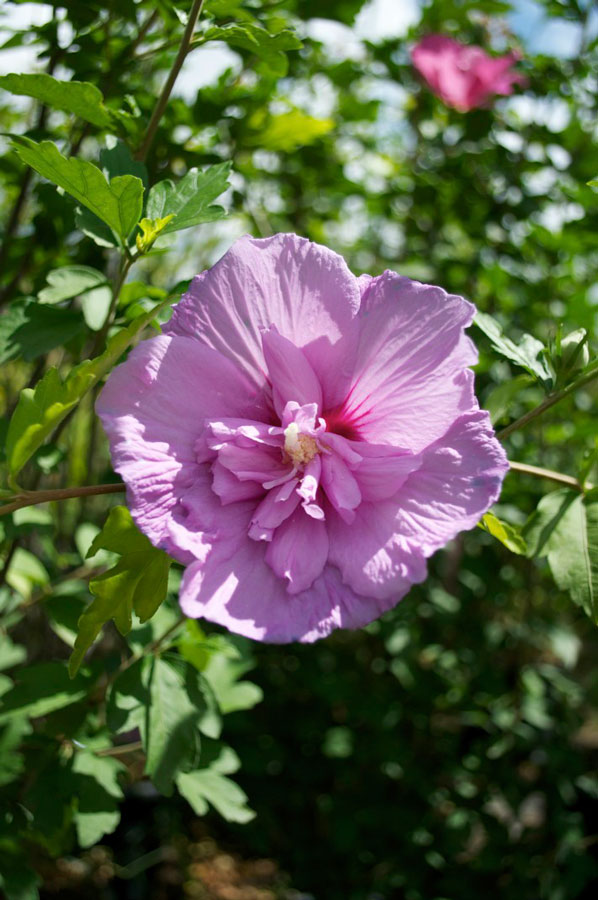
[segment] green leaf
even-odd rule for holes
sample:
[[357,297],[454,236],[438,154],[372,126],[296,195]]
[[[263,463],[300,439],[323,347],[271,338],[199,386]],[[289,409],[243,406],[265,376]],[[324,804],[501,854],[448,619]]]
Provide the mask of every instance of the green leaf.
[[3,854],[0,876],[0,886],[3,890],[6,900],[39,900],[39,893],[37,889],[41,884],[41,879],[29,865],[28,855],[21,850],[22,856],[16,854],[12,859]]
[[64,707],[81,700],[86,696],[93,680],[89,673],[79,673],[76,678],[70,679],[66,665],[57,661],[38,664],[19,670],[17,676],[17,682],[13,688],[3,696],[0,702],[0,722],[5,722],[16,713],[34,718]]
[[148,253],[155,241],[175,216],[172,213],[162,218],[154,219],[144,218],[138,223],[142,233],[136,236],[136,244],[138,251],[142,254]]
[[303,46],[301,41],[291,30],[283,30],[274,35],[255,23],[244,23],[210,27],[203,35],[193,42],[194,46],[216,40],[224,41],[230,46],[245,50],[255,55],[268,64],[268,69],[273,75],[284,76],[288,69],[288,61],[285,55],[286,51],[299,49]]
[[202,171],[191,169],[176,185],[170,180],[162,181],[153,186],[149,193],[146,212],[149,218],[157,220],[173,214],[174,218],[167,224],[162,233],[167,234],[196,225],[221,219],[226,213],[220,206],[212,206],[212,201],[227,189],[231,163],[226,162],[209,167]]
[[107,145],[100,150],[99,157],[102,170],[109,180],[117,176],[132,175],[140,179],[146,188],[148,184],[148,173],[145,164],[134,159],[127,144],[109,135],[106,140]]
[[47,277],[49,287],[45,288],[38,294],[39,303],[56,303],[79,296],[86,324],[93,330],[100,330],[104,323],[109,310],[112,298],[112,289],[105,276],[97,270],[87,266],[78,265],[63,267],[50,272]]
[[17,547],[6,574],[6,582],[23,597],[28,601],[31,597],[34,589],[49,583],[49,574],[37,556],[22,547]]
[[574,602],[582,607],[589,616],[598,624],[598,492],[594,491],[586,496],[567,489],[553,492],[543,497],[524,529],[523,535],[527,542],[529,556],[546,556],[558,588],[569,591]]
[[486,513],[480,522],[480,526],[499,541],[512,552],[521,555],[525,555],[527,551],[527,546],[525,541],[518,529],[508,523],[501,520],[492,513]]
[[475,317],[474,322],[484,333],[490,339],[495,350],[503,356],[525,369],[547,387],[552,387],[554,383],[554,374],[546,358],[548,352],[542,343],[529,334],[525,334],[518,345],[504,335],[501,327],[497,321],[485,313],[478,312]]
[[197,815],[204,816],[208,809],[208,804],[212,805],[223,818],[229,821],[243,824],[253,819],[256,813],[247,806],[247,794],[232,780],[212,769],[200,769],[190,772],[182,772],[177,775],[176,785],[180,793],[189,803]]
[[85,331],[85,324],[80,312],[72,310],[56,309],[42,305],[31,300],[25,300],[13,304],[0,318],[0,365],[19,356],[28,361],[38,358],[58,346],[64,345]]
[[79,844],[85,848],[95,845],[104,835],[113,832],[120,820],[119,800],[124,796],[118,780],[119,774],[126,769],[119,761],[109,756],[99,756],[92,752],[78,751],[73,760],[72,771],[76,776],[75,781],[77,808],[74,818]]
[[109,727],[116,732],[139,728],[146,755],[146,770],[157,788],[166,795],[172,794],[173,779],[178,771],[192,768],[198,763],[200,747],[200,732],[205,717],[210,713],[206,700],[205,686],[201,677],[189,664],[177,668],[159,657],[147,657],[132,665],[115,680],[108,699],[107,712]]
[[50,108],[73,114],[86,121],[100,128],[110,129],[115,126],[117,117],[104,105],[102,93],[91,83],[74,81],[60,81],[45,73],[37,74],[9,74],[0,76],[0,87],[12,94],[31,97]]
[[268,116],[263,122],[261,112],[249,122],[252,127],[258,129],[258,133],[251,139],[250,143],[258,144],[262,147],[273,151],[292,152],[298,148],[310,145],[328,133],[336,126],[332,119],[321,119],[308,115],[297,108],[277,115]]
[[204,670],[204,676],[209,682],[213,689],[219,706],[223,714],[244,709],[250,709],[263,699],[263,692],[260,687],[249,681],[239,679],[246,671],[252,667],[253,663],[247,660],[231,658],[220,652],[212,654]]
[[113,366],[138,333],[152,322],[157,312],[168,302],[168,298],[145,315],[138,318],[111,338],[104,353],[92,360],[87,360],[72,369],[64,382],[55,368],[49,369],[35,388],[27,388],[21,391],[20,398],[9,424],[6,442],[6,455],[10,475],[13,480],[24,465],[53,430],[77,404],[87,391],[96,384]]
[[26,648],[18,644],[14,644],[8,636],[4,633],[0,632],[0,670],[8,669],[24,661],[27,655]]
[[69,671],[73,675],[77,672],[85,654],[108,621],[113,620],[122,634],[126,634],[131,628],[133,610],[143,623],[152,616],[166,596],[171,559],[163,551],[156,549],[134,524],[126,507],[116,507],[111,510],[102,530],[93,541],[87,555],[92,557],[101,549],[119,553],[120,559],[115,566],[90,581],[90,590],[94,598],[79,620],[77,637],[69,663]]
[[49,141],[38,143],[23,136],[12,135],[11,139],[20,158],[41,175],[68,193],[112,229],[124,243],[141,217],[143,198],[143,185],[140,179],[131,175],[117,176],[108,182],[100,169],[91,163],[77,158],[67,158],[61,154],[56,145]]
[[48,286],[39,292],[38,299],[40,303],[53,304],[78,296],[93,288],[109,285],[105,275],[92,267],[81,265],[74,265],[59,268],[49,272],[46,279]]

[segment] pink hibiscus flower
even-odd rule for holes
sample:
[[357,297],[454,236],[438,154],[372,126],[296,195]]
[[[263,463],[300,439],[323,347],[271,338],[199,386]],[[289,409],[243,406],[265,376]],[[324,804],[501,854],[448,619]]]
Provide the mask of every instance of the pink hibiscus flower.
[[480,47],[463,45],[448,36],[435,34],[424,37],[411,52],[413,64],[426,81],[434,93],[448,105],[462,111],[467,111],[482,105],[493,95],[511,95],[515,83],[525,84],[525,77],[511,70],[511,65],[519,59],[518,53],[510,53],[500,57],[491,57]]
[[473,527],[498,496],[508,464],[484,411],[480,411],[473,390],[474,347],[464,332],[474,313],[473,305],[436,287],[419,284],[389,271],[378,277],[354,277],[340,255],[289,233],[265,239],[241,238],[213,268],[197,276],[161,335],[142,342],[110,376],[96,406],[110,441],[114,466],[127,484],[128,501],[134,520],[151,541],[186,566],[179,603],[187,616],[206,618],[255,639],[277,642],[317,640],[338,627],[359,628],[396,604],[414,584],[426,579],[426,559],[461,531]]

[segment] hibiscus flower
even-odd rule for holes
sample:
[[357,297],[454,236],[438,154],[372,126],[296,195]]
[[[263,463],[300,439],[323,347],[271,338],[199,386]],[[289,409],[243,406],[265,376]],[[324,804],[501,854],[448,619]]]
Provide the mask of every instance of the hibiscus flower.
[[96,406],[110,441],[113,464],[127,485],[127,500],[134,520],[151,541],[186,566],[180,593],[180,606],[189,617],[203,617],[254,639],[276,642],[317,640],[338,627],[359,628],[395,605],[413,585],[426,579],[427,559],[461,531],[473,527],[497,497],[508,465],[485,411],[480,410],[473,391],[474,346],[465,333],[475,308],[463,299],[388,271],[378,277],[352,275],[342,256],[290,233],[265,239],[241,238],[214,267],[196,276],[161,335],[140,343],[110,376]]
[[434,34],[424,37],[411,52],[413,64],[426,81],[434,93],[448,105],[462,111],[468,111],[485,103],[494,95],[511,95],[515,83],[525,84],[525,78],[510,68],[519,58],[518,54],[512,53],[497,57],[491,57],[479,46],[466,46],[445,35]]

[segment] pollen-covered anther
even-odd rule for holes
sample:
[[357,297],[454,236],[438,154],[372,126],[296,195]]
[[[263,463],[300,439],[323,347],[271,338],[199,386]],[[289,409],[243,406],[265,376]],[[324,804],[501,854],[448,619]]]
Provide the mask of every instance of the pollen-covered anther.
[[284,450],[295,466],[305,465],[311,461],[320,451],[317,441],[314,437],[299,432],[299,428],[297,423],[293,422],[288,425],[284,432],[285,441],[284,446]]

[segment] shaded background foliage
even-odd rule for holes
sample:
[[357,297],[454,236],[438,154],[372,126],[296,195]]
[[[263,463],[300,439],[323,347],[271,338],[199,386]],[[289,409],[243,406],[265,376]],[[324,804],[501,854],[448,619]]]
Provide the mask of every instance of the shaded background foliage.
[[[382,620],[357,633],[338,634],[312,647],[268,647],[186,633],[187,648],[172,649],[216,686],[226,739],[242,760],[237,779],[258,816],[246,825],[225,823],[210,814],[199,823],[181,797],[162,798],[143,778],[143,754],[132,751],[110,770],[125,790],[120,826],[115,807],[97,788],[107,775],[95,772],[89,811],[115,816],[95,854],[81,850],[81,812],[71,800],[84,783],[64,781],[73,770],[71,736],[104,734],[85,684],[69,704],[0,731],[6,799],[0,841],[8,896],[35,897],[36,869],[46,895],[296,898],[293,888],[321,900],[447,900],[492,895],[563,900],[593,896],[598,883],[596,816],[598,731],[595,627],[555,584],[546,566],[512,554],[478,529],[434,557],[429,580]],[[190,167],[233,161],[228,220],[183,233],[174,246],[140,261],[130,278],[147,286],[117,311],[120,325],[216,259],[237,234],[293,230],[341,251],[356,273],[390,268],[463,294],[495,317],[515,340],[526,331],[548,344],[559,328],[596,330],[597,201],[588,181],[597,176],[597,22],[591,3],[546,0],[541,15],[579,42],[565,51],[558,41],[533,53],[533,35],[521,28],[525,91],[464,115],[446,107],[421,83],[409,62],[409,47],[420,34],[438,30],[500,52],[517,45],[508,3],[436,0],[412,9],[412,27],[370,40],[361,0],[329,2],[209,0],[199,31],[236,22],[262,25],[275,35],[289,27],[303,40],[302,48],[254,52],[234,41],[216,60],[205,47],[190,53],[146,161],[149,183],[183,176]],[[113,256],[75,229],[72,200],[29,172],[8,147],[0,162],[5,223],[3,236],[0,405],[7,420],[21,387],[35,383],[51,363],[67,368],[90,354],[96,340],[77,300],[64,309],[35,302],[53,269],[78,263],[115,275]],[[31,46],[38,70],[98,85],[110,109],[132,112],[131,146],[138,142],[179,42],[186,3],[120,3],[71,2],[42,17],[38,4],[31,27],[6,38],[5,48]],[[20,666],[66,659],[88,594],[83,556],[111,503],[104,497],[19,513],[4,521],[1,666],[18,682]],[[595,449],[595,391],[588,386],[509,439],[509,457],[578,476]],[[23,472],[26,488],[111,481],[107,450],[88,398]],[[93,125],[0,92],[0,129],[58,142],[64,152],[97,161],[105,137]],[[500,425],[542,401],[542,386],[495,353],[479,331],[478,395]],[[516,526],[531,513],[550,485],[514,472],[507,478],[499,512]],[[239,867],[224,886],[209,881],[215,841],[243,857],[276,859],[264,878]],[[126,650],[111,626],[91,657],[91,669],[115,671]],[[128,648],[145,647],[173,622],[176,572],[160,620],[134,630]],[[262,689],[227,704],[222,685],[234,685],[252,663],[251,680]],[[218,735],[203,731],[204,754]],[[188,659],[194,640],[205,655]]]

